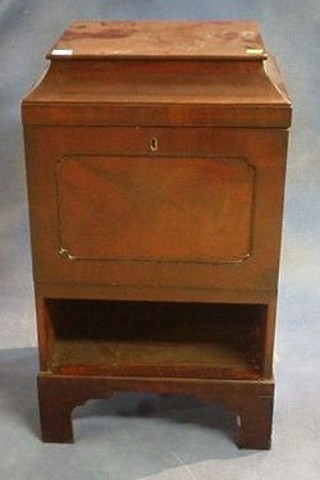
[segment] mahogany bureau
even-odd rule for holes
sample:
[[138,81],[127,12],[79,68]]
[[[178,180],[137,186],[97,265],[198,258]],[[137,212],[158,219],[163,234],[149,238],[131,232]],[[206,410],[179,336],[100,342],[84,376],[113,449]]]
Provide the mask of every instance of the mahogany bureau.
[[73,439],[71,409],[93,398],[105,398],[116,392],[130,391],[192,394],[207,402],[222,402],[239,416],[237,445],[248,448],[270,448],[274,387],[272,365],[287,142],[292,108],[275,62],[265,50],[256,22],[125,22],[85,21],[73,23],[47,55],[51,63],[47,73],[22,102],[26,155],[40,359],[38,386],[43,441],[68,443]]

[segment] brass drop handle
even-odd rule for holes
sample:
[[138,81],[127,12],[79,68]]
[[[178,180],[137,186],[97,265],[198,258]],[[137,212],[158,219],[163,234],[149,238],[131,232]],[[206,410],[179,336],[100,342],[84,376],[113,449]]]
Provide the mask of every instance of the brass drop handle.
[[156,137],[152,137],[149,142],[149,144],[150,150],[154,152],[158,150],[158,139]]

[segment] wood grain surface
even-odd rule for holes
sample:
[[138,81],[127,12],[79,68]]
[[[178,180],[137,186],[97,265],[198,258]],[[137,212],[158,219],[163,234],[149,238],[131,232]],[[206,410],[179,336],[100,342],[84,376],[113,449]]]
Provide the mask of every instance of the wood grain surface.
[[168,21],[76,21],[68,28],[49,53],[48,58],[64,57],[87,58],[150,58],[211,58],[220,59],[231,58],[235,59],[244,58],[248,60],[266,58],[263,44],[257,24],[252,21],[235,22],[229,21],[211,22],[197,21],[182,22]]

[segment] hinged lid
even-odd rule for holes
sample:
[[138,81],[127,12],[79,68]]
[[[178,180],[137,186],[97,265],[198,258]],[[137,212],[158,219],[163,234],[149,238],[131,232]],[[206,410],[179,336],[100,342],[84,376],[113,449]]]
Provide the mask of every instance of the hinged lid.
[[128,21],[83,21],[73,23],[47,55],[51,65],[45,77],[23,101],[22,111],[24,124],[69,125],[152,125],[276,127],[287,128],[291,118],[291,106],[279,72],[272,56],[266,54],[257,23],[241,21],[220,22]]
[[200,59],[260,60],[266,58],[264,46],[256,22],[241,22],[231,21],[211,22],[141,21],[143,22],[129,21],[106,22],[102,21],[86,21],[84,22],[74,22],[61,37],[46,57],[50,59],[57,58],[96,59],[100,58],[153,59]]

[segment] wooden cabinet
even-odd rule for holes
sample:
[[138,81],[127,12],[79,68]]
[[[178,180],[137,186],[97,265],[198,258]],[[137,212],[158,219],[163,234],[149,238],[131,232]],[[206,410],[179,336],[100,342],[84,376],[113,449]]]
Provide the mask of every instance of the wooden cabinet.
[[50,67],[42,80],[21,103],[25,137],[32,245],[41,367],[38,386],[43,440],[65,442],[72,440],[71,409],[91,398],[103,398],[120,391],[146,391],[194,394],[206,401],[223,401],[240,416],[239,447],[266,448],[270,446],[274,384],[272,364],[287,141],[292,109],[274,59],[266,53],[255,22],[91,22],[73,23],[49,53]]

